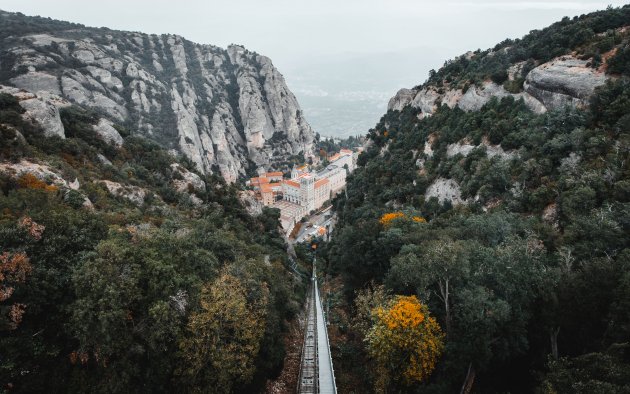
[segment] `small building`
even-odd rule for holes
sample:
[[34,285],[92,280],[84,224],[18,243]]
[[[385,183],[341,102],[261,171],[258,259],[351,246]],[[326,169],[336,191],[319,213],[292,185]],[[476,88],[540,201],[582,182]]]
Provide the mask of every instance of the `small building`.
[[248,186],[251,186],[254,190],[258,190],[260,189],[262,185],[270,183],[270,180],[266,177],[264,177],[260,176],[262,177],[257,177],[251,178],[249,182],[248,181]]
[[269,172],[264,175],[270,182],[281,182],[283,179],[284,174],[281,172]]

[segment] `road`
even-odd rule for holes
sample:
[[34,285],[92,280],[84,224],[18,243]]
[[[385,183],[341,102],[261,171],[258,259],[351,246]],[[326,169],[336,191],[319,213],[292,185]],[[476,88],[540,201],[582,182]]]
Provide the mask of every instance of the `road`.
[[328,231],[332,231],[335,222],[331,207],[328,208],[311,216],[307,217],[307,219],[298,233],[295,240],[296,243],[300,243],[303,242],[315,232],[316,233],[318,228],[321,227],[327,228]]

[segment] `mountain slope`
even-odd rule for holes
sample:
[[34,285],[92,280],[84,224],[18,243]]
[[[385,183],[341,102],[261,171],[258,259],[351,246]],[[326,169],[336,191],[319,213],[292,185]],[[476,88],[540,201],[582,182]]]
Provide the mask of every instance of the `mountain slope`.
[[[630,364],[627,357],[630,320],[624,308],[629,298],[630,202],[630,5],[565,20],[517,40],[504,42],[491,50],[469,54],[448,62],[421,86],[400,92],[390,103],[390,109],[370,133],[368,146],[357,162],[361,167],[349,177],[347,193],[334,202],[340,219],[331,242],[319,251],[327,256],[329,272],[341,278],[345,296],[331,315],[346,342],[337,344],[336,361],[346,373],[337,378],[341,390],[361,385],[366,392],[383,380],[404,392],[428,392],[625,392],[630,386]],[[378,364],[379,376],[364,374],[367,355],[365,329],[375,322],[361,308],[377,302],[383,293],[414,295],[426,304],[446,333],[444,355],[430,379],[407,386],[396,370]]]
[[281,164],[290,156],[311,154],[314,134],[304,118],[297,101],[270,59],[235,45],[225,49],[209,45],[196,44],[176,35],[156,35],[100,29],[14,13],[0,12],[0,83],[20,88],[49,99],[59,96],[68,101],[95,109],[109,120],[185,154],[200,171],[218,173],[231,182],[257,166],[268,166],[272,163]]
[[[177,156],[142,136],[127,136],[119,143],[94,132],[104,121],[96,112],[73,105],[64,107],[56,114],[64,129],[65,138],[45,135],[46,129],[31,120],[30,108],[47,104],[28,92],[0,92],[0,349],[0,391],[20,393],[51,392],[55,393],[204,392],[210,387],[220,387],[223,392],[263,392],[266,380],[277,375],[283,364],[285,323],[298,313],[306,287],[288,271],[285,243],[279,231],[278,215],[269,209],[252,218],[239,201],[237,185],[226,183],[221,176],[199,173],[191,161]],[[199,321],[222,322],[210,330]]]
[[567,104],[584,105],[596,87],[605,83],[607,67],[606,60],[614,55],[627,34],[627,11],[621,11],[614,14],[604,11],[570,19],[566,17],[561,21],[543,30],[533,31],[522,39],[506,40],[492,48],[484,51],[469,52],[455,59],[445,62],[444,67],[437,71],[431,70],[429,79],[424,83],[411,89],[402,89],[389,102],[388,109],[400,110],[408,105],[421,109],[423,115],[432,114],[441,103],[452,108],[456,106],[465,110],[478,110],[493,97],[513,97],[518,100],[522,98],[532,111],[542,113],[550,109],[561,108]]

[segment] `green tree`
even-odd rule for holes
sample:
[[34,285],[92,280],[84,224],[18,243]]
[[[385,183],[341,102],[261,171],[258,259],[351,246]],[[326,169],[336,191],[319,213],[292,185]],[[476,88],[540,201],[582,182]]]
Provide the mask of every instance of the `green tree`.
[[190,380],[193,388],[212,387],[219,392],[229,393],[235,385],[247,383],[252,379],[255,369],[254,362],[260,350],[260,342],[263,336],[268,298],[268,292],[265,287],[262,296],[254,300],[248,300],[248,295],[241,281],[230,274],[224,273],[211,284],[202,287],[200,297],[200,310],[191,315],[187,326],[188,336],[180,342],[180,352],[183,364],[179,371],[183,379]]

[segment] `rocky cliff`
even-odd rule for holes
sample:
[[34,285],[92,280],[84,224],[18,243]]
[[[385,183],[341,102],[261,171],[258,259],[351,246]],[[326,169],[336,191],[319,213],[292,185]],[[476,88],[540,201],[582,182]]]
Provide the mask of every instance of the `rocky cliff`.
[[[456,106],[466,111],[477,111],[493,97],[501,98],[511,96],[517,99],[523,99],[526,105],[533,111],[537,113],[543,113],[548,110],[561,108],[566,105],[577,106],[583,106],[598,86],[605,84],[607,77],[603,71],[590,67],[590,62],[578,59],[570,55],[566,55],[541,64],[523,75],[522,88],[520,92],[510,92],[503,86],[489,79],[473,86],[469,86],[465,89],[437,87],[431,84],[411,89],[401,89],[388,103],[388,110],[401,110],[408,105],[421,109],[422,116],[431,115],[440,104],[445,104],[452,108]],[[515,81],[514,73],[508,73],[508,81]],[[515,68],[519,68],[523,64],[517,64]]]
[[605,84],[607,80],[616,78],[623,69],[618,66],[624,57],[630,35],[630,23],[625,15],[628,11],[627,7],[620,11],[621,16],[615,19],[607,19],[603,14],[593,17],[581,16],[572,20],[566,19],[542,30],[535,30],[521,39],[505,40],[491,49],[469,52],[446,62],[438,71],[431,70],[427,81],[411,89],[401,89],[389,101],[388,110],[401,110],[407,106],[420,110],[420,117],[432,115],[440,104],[452,108],[457,107],[467,111],[477,111],[493,98],[513,97],[518,100],[522,99],[529,109],[538,114],[567,106],[584,108],[597,88]]
[[38,17],[32,18],[19,14],[0,12],[0,83],[22,90],[21,94],[31,97],[22,107],[38,116],[47,133],[63,136],[63,130],[54,106],[74,103],[97,110],[106,119],[97,128],[116,144],[122,142],[111,124],[122,125],[132,132],[144,135],[182,153],[194,162],[200,171],[219,173],[228,181],[234,181],[255,166],[267,167],[298,154],[309,154],[312,149],[314,133],[304,118],[296,99],[286,85],[283,77],[268,58],[234,44],[225,49],[214,46],[197,44],[176,35],[152,35],[92,28]]

